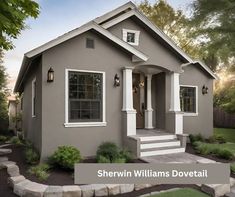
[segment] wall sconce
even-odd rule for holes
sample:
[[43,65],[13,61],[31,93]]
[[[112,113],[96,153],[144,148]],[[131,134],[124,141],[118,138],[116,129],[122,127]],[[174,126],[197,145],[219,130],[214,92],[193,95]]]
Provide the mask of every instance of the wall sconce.
[[53,82],[54,80],[54,71],[51,66],[49,70],[48,69],[47,78],[47,82]]
[[208,94],[208,86],[207,88],[204,84],[202,88],[202,93],[203,95]]
[[144,87],[144,81],[141,81],[139,84],[140,89],[141,88]]
[[114,86],[116,87],[120,86],[120,78],[117,73],[114,78]]

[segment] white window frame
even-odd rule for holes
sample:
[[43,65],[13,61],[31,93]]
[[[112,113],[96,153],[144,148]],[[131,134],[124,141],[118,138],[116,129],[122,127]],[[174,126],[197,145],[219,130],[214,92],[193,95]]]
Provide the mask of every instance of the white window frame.
[[195,88],[196,94],[196,99],[195,100],[196,104],[195,108],[196,112],[192,113],[193,112],[185,112],[181,111],[183,112],[183,116],[198,116],[198,86],[190,85],[180,85],[180,87],[190,87]]
[[[82,70],[72,69],[65,69],[65,121],[64,126],[67,127],[90,127],[105,126],[107,125],[106,118],[106,99],[105,101],[106,95],[106,87],[105,72],[101,71]],[[68,93],[69,89],[68,84],[69,86],[69,71],[79,72],[94,73],[98,73],[102,74],[103,79],[102,90],[102,121],[100,122],[69,122],[69,111],[68,107],[69,99],[69,95]]]
[[[138,46],[139,44],[139,39],[140,31],[137,30],[123,29],[123,41],[124,41],[131,45]],[[127,42],[127,33],[134,33],[135,35],[135,42]]]
[[35,107],[36,104],[34,99],[35,95],[35,91],[36,87],[35,88],[36,76],[32,81],[31,83],[32,87],[32,116],[33,118],[36,117],[36,108],[35,110],[36,106]]

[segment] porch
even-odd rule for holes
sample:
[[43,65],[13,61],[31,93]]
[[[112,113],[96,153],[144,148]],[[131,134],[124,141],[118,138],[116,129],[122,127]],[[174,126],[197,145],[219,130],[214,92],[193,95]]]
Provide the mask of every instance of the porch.
[[[180,108],[180,97],[179,72],[173,72],[161,67],[152,65],[143,65],[145,66],[131,67],[125,67],[123,70],[123,106],[125,129],[126,146],[132,145],[130,146],[136,148],[136,155],[139,157],[159,155],[183,152],[185,151],[186,141],[186,135],[183,134],[183,115]],[[153,80],[153,79],[161,75],[163,75],[162,81],[167,84],[163,86],[154,87],[161,83]],[[157,94],[156,91],[161,92]],[[136,143],[132,141],[135,139]],[[131,140],[132,142],[127,142]]]

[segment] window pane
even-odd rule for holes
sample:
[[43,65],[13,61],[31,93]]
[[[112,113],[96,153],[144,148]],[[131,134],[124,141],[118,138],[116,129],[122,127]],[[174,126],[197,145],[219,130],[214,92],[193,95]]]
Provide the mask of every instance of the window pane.
[[134,43],[135,41],[135,33],[127,32],[127,42],[129,42]]
[[181,111],[185,112],[196,113],[196,88],[194,87],[180,87],[180,97]]
[[83,122],[98,121],[102,121],[102,82],[103,84],[102,78],[102,74],[97,73],[75,72],[69,72],[69,108],[70,112],[69,121],[72,122]]

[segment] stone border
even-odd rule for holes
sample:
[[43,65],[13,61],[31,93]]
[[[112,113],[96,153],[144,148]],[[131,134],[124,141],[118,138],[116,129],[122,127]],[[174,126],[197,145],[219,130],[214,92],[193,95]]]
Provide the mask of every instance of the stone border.
[[[8,182],[14,193],[19,196],[42,197],[71,197],[75,196],[77,197],[110,196],[120,194],[128,193],[134,191],[136,191],[153,186],[157,185],[159,184],[99,184],[83,185],[79,186],[77,185],[55,186],[42,184],[30,181],[20,174],[19,168],[14,161],[8,161],[8,157],[0,157],[0,170],[3,168],[7,168],[7,172],[10,177],[8,178]],[[230,192],[230,188],[235,185],[235,179],[230,177],[230,184],[206,184],[198,185],[203,192],[207,193],[212,196],[222,196]],[[143,195],[141,196],[148,196],[154,194],[152,193]],[[200,163],[207,163],[208,161],[203,161]]]

